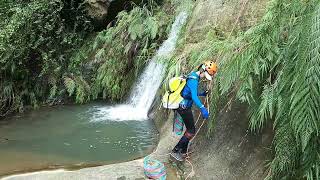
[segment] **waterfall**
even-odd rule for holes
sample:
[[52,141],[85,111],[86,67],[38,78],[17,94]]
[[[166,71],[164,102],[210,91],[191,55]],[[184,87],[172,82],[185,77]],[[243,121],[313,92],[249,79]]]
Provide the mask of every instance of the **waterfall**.
[[96,112],[91,121],[97,121],[112,120],[117,121],[140,120],[146,120],[148,111],[153,102],[154,98],[163,78],[165,70],[165,65],[157,60],[170,57],[175,48],[179,33],[187,18],[187,13],[181,12],[176,18],[173,24],[172,23],[171,31],[167,40],[163,42],[163,43],[157,51],[155,56],[150,60],[147,66],[141,74],[137,82],[132,90],[128,99],[125,104],[118,105],[100,108]]

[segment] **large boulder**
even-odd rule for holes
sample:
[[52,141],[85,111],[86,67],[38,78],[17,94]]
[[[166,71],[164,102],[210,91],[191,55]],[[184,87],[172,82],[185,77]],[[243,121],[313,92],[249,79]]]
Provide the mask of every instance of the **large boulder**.
[[84,0],[84,1],[86,5],[86,9],[89,15],[92,18],[94,27],[98,31],[100,31],[106,28],[110,22],[112,22],[116,17],[120,11],[124,10],[128,10],[128,12],[131,8],[132,10],[133,4],[139,5],[142,1],[143,0]]
[[108,11],[108,9],[112,0],[85,0],[87,7],[88,14],[95,20],[100,22],[101,23],[105,21],[107,17]]

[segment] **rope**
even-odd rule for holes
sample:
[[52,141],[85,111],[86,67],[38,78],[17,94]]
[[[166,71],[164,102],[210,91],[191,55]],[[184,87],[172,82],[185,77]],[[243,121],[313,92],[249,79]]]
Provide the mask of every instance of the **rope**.
[[196,126],[200,118],[201,114],[199,113],[197,120],[195,124],[195,126]]
[[190,165],[192,169],[190,173],[188,175],[185,180],[186,180],[190,177],[192,177],[195,173],[192,163],[187,159],[186,160]]

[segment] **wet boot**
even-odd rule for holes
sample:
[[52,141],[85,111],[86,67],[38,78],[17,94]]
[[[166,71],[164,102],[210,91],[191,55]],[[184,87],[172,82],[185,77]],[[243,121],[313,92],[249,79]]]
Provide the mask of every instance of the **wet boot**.
[[183,153],[186,153],[188,147],[189,141],[189,140],[186,136],[182,136],[180,140],[174,148],[173,151],[177,152],[178,150]]
[[171,157],[172,157],[176,160],[181,162],[185,160],[184,159],[183,155],[180,151],[176,152],[171,151],[173,152],[170,153]]
[[187,149],[189,141],[189,139],[185,136],[183,136],[178,143],[174,148],[170,154],[170,155],[178,161],[184,161],[184,159]]

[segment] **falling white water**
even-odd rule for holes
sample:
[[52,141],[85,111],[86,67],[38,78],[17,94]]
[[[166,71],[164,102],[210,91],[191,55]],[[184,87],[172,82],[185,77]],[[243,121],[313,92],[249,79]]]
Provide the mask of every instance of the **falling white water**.
[[158,61],[160,57],[161,58],[169,58],[175,47],[178,37],[180,31],[185,22],[187,17],[187,13],[181,12],[176,18],[172,26],[171,31],[167,40],[163,43],[140,76],[138,81],[132,90],[129,98],[126,104],[111,106],[102,108],[98,108],[93,117],[92,121],[116,120],[116,121],[139,120],[146,120],[148,111],[152,103],[163,78],[165,69],[165,65]]

